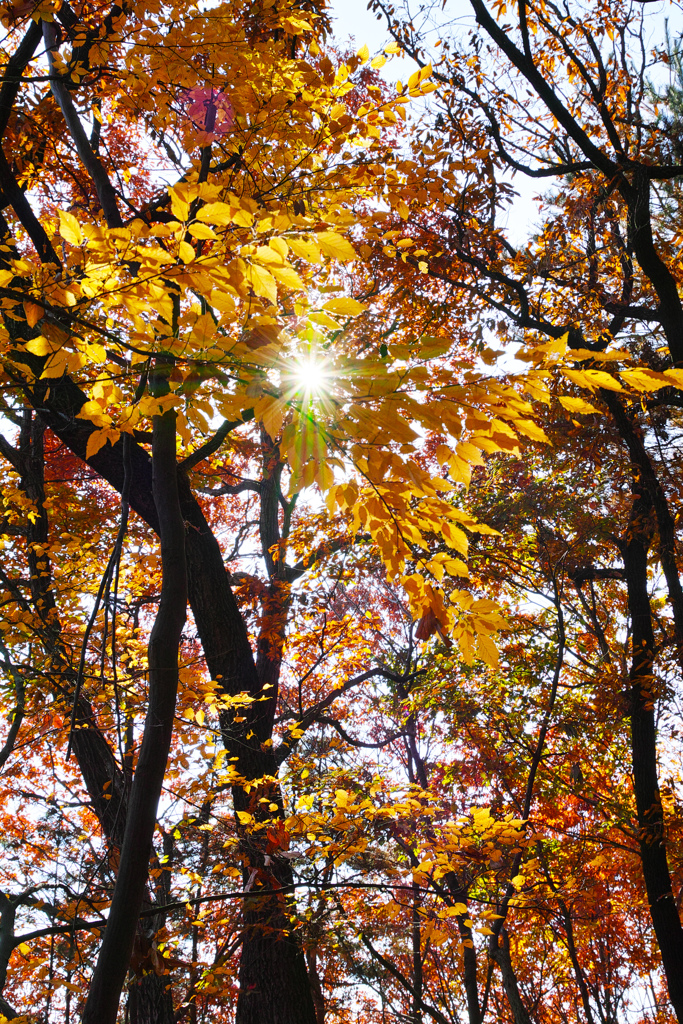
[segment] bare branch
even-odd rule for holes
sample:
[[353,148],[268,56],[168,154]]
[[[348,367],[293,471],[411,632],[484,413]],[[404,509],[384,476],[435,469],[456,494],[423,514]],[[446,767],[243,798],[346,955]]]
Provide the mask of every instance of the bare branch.
[[194,452],[179,463],[179,469],[188,472],[205,459],[218,450],[229,433],[236,428],[254,418],[253,408],[243,411],[241,419],[233,421],[225,420],[210,439]]
[[117,195],[102,163],[93,150],[79,117],[67,86],[55,68],[53,52],[57,47],[57,33],[54,23],[43,21],[43,33],[51,74],[51,90],[61,110],[68,129],[76,146],[79,157],[95,185],[100,203],[109,228],[119,227],[123,224],[117,203]]

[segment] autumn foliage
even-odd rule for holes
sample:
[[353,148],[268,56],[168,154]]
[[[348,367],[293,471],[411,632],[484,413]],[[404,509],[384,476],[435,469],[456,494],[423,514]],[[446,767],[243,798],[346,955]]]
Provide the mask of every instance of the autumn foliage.
[[[681,241],[683,86],[681,43],[641,5],[615,0],[589,4],[471,2],[470,16],[454,25],[440,4],[413,12],[372,0],[387,37],[381,53],[336,41],[324,2],[261,0],[204,5],[50,0],[3,5],[0,167],[0,682],[1,728],[0,1019],[93,1024],[377,1024],[391,1020],[422,1024],[671,1024],[683,1021],[683,827],[680,730],[683,611],[680,560],[683,327]],[[406,83],[387,75],[397,54],[413,62]]]

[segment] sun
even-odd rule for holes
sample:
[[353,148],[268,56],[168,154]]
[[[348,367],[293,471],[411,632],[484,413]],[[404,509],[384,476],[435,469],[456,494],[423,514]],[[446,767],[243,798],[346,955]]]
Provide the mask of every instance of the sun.
[[312,354],[305,357],[299,357],[292,360],[292,364],[288,369],[288,374],[292,385],[295,389],[311,396],[321,395],[329,390],[331,377],[329,367],[324,360],[317,358]]

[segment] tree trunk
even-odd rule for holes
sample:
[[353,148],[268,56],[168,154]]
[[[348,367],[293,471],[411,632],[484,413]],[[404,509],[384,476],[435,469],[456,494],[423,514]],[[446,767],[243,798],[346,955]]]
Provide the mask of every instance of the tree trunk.
[[[243,744],[237,770],[247,778],[264,780],[248,793],[241,787],[233,788],[233,798],[238,820],[241,811],[253,815],[256,824],[269,818],[271,823],[267,828],[256,830],[240,825],[244,884],[251,890],[243,905],[243,940],[239,971],[240,988],[236,1014],[236,1024],[316,1024],[316,1014],[298,928],[295,920],[293,873],[289,860],[283,855],[286,839],[280,821],[283,816],[282,797],[275,777],[276,767],[272,752],[256,750],[253,737],[249,744]],[[275,813],[267,810],[270,803],[279,806]],[[276,895],[260,895],[260,891],[272,893]]]
[[[49,537],[49,523],[45,503],[44,424],[27,408],[21,427],[18,450],[5,449],[4,454],[20,473],[21,488],[34,505],[38,515],[27,522],[27,550],[32,600],[42,624],[41,639],[52,665],[51,681],[55,699],[72,708],[76,686],[76,675],[64,649],[61,637],[61,625],[52,587],[51,562],[45,551]],[[74,726],[71,744],[95,814],[99,822],[111,856],[118,858],[123,840],[127,812],[128,794],[125,777],[110,746],[98,725],[90,702],[82,691],[76,699]],[[140,1009],[136,1024],[174,1024],[173,1006],[167,979],[148,973],[141,977],[138,984]],[[161,994],[165,1001],[163,1014],[159,1011],[162,1001]]]
[[[263,690],[245,625],[232,591],[219,546],[183,473],[178,473],[178,491],[182,517],[187,525],[186,552],[188,595],[211,677],[220,681],[221,691],[231,696],[244,692],[255,698],[245,724],[233,723],[229,714],[221,717],[222,738],[230,756],[240,757],[235,768],[247,779],[259,779],[265,774],[275,776],[276,764],[262,754],[261,744],[270,738],[274,701],[273,689]],[[291,931],[285,940],[262,939],[283,911],[262,902],[251,904],[245,922],[248,926],[242,953],[245,968],[239,972],[246,986],[252,985],[257,962],[268,978],[279,978],[280,992],[268,984],[251,1003],[261,1005],[260,1024],[280,1024],[284,1007],[297,1007],[296,1024],[315,1024],[315,1011],[307,981],[305,961],[299,936]],[[88,438],[94,428],[89,422],[75,418],[87,396],[67,377],[49,387],[49,399],[43,384],[26,395],[55,434],[76,455],[121,493],[124,479],[123,441],[99,450],[90,460],[85,457]],[[151,459],[142,447],[132,442],[129,453],[131,477],[130,506],[158,534],[161,527],[152,495]],[[248,806],[253,796],[236,788],[233,792],[236,812]],[[246,993],[239,1003],[237,1024],[248,1024],[247,1009],[251,1002]],[[291,866],[281,865],[283,883],[291,886]],[[272,782],[274,802],[282,803]],[[266,855],[265,846],[256,860],[262,860]],[[250,741],[245,738],[251,730],[256,734]],[[259,938],[259,914],[263,936]],[[270,677],[272,665],[263,674]]]
[[317,952],[315,946],[307,950],[306,957],[309,981],[316,1017],[316,1024],[325,1024],[325,1001],[320,978],[317,966]]
[[500,936],[493,936],[489,951],[491,957],[500,969],[504,988],[509,1006],[512,1013],[515,1024],[531,1024],[531,1018],[522,1000],[517,977],[513,968],[510,955],[509,938],[506,931],[502,928]]
[[652,921],[659,946],[671,1001],[678,1020],[683,1023],[683,931],[672,890],[667,858],[664,820],[657,775],[657,744],[655,718],[654,636],[648,588],[647,557],[653,533],[651,500],[648,493],[635,495],[626,539],[621,546],[627,582],[629,610],[632,623],[632,663],[629,677],[632,763],[642,865]]
[[176,457],[175,412],[169,411],[153,419],[153,491],[160,527],[162,570],[162,590],[159,608],[149,641],[149,699],[143,737],[131,792],[119,870],[107,925],[83,1015],[83,1024],[115,1024],[121,991],[129,965],[148,876],[157,809],[171,743],[178,681],[178,657],[181,635],[186,615],[185,527],[178,499]]
[[129,1024],[174,1024],[175,1020],[172,993],[171,980],[169,976],[150,972],[132,984],[129,989],[128,1008]]

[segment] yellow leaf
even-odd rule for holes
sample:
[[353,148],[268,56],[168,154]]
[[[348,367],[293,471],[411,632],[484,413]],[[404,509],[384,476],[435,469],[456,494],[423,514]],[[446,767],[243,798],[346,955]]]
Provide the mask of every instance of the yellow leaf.
[[247,269],[247,279],[255,294],[268,298],[274,305],[277,300],[277,286],[274,278],[269,271],[257,264],[250,264]]
[[344,315],[355,316],[366,310],[367,306],[350,297],[342,297],[328,300],[322,308],[333,313]]
[[547,436],[540,426],[533,421],[528,419],[520,419],[515,421],[515,427],[520,433],[527,436],[533,440],[539,442],[550,443]]
[[210,305],[221,312],[234,312],[235,308],[235,301],[229,293],[223,292],[218,289],[213,289],[210,298]]
[[41,379],[62,377],[67,370],[67,361],[66,356],[61,349],[52,354],[46,363],[41,375]]
[[44,356],[50,354],[56,350],[46,338],[42,336],[33,339],[26,344],[26,350],[31,353],[37,356]]
[[563,368],[562,372],[574,383],[581,387],[585,387],[592,391],[600,387],[612,390],[619,391],[623,390],[622,385],[611,375],[603,371],[588,369],[579,371]]
[[101,419],[105,411],[98,401],[90,400],[84,403],[76,415],[76,418],[86,419],[96,424],[101,426]]
[[208,225],[196,222],[189,226],[188,230],[192,237],[199,239],[217,239],[217,235]]
[[291,238],[288,243],[294,254],[310,263],[320,263],[321,259],[321,254],[318,245],[313,241],[300,238]]
[[196,254],[194,248],[187,242],[183,240],[179,244],[179,253],[180,257],[185,264],[188,264],[194,261]]
[[464,460],[457,455],[451,454],[448,462],[450,475],[454,481],[461,483],[468,487],[471,480],[471,466],[469,461]]
[[634,368],[620,371],[620,376],[625,383],[639,392],[649,392],[656,391],[667,386],[669,382],[663,373],[659,373],[650,370]]
[[119,433],[104,429],[94,431],[89,437],[86,449],[86,461],[94,456],[111,438],[112,433]]
[[357,56],[360,58],[362,62],[366,62],[369,58],[369,49],[366,43],[357,51]]
[[497,667],[499,656],[498,650],[492,640],[484,634],[479,634],[477,638],[477,654],[481,661],[494,668]]
[[559,402],[568,412],[579,414],[592,414],[601,412],[596,407],[582,399],[568,396],[559,396]]
[[283,261],[285,260],[289,252],[289,248],[285,240],[279,237],[274,237],[269,240],[269,247],[271,248],[281,256]]
[[103,345],[96,343],[86,345],[86,352],[89,359],[94,362],[104,362],[106,359],[106,351]]
[[333,231],[325,231],[317,234],[316,238],[321,249],[327,256],[344,261],[351,261],[356,259],[357,255],[351,244],[348,240],[338,233]]
[[65,211],[60,210],[58,211],[60,222],[60,234],[68,243],[77,246],[82,244],[83,238],[80,224],[74,215]]
[[471,464],[477,466],[485,465],[479,450],[475,445],[467,441],[463,441],[458,443],[456,447],[457,454]]
[[233,222],[236,211],[226,203],[218,202],[213,202],[205,205],[197,212],[197,219],[205,223],[221,226],[227,225]]
[[184,222],[188,220],[190,207],[188,203],[180,198],[174,189],[170,189],[171,207],[173,215],[179,221]]
[[279,267],[272,267],[271,272],[276,279],[278,281],[286,287],[295,290],[303,290],[305,287],[304,283],[296,271],[291,266],[287,265]]
[[283,256],[273,247],[264,245],[258,247],[255,254],[257,259],[269,266],[281,266],[283,263]]
[[34,327],[37,322],[44,316],[44,311],[43,307],[29,301],[24,301],[23,304],[27,322],[30,327]]
[[672,369],[664,371],[664,374],[669,381],[675,386],[679,388],[683,388],[683,369]]
[[280,432],[288,407],[286,400],[267,395],[260,399],[254,406],[254,414],[255,420],[263,422],[264,427],[271,438],[276,438]]
[[338,322],[333,319],[326,313],[322,311],[313,312],[309,315],[309,319],[313,322],[325,327],[327,327],[334,330],[339,327]]

